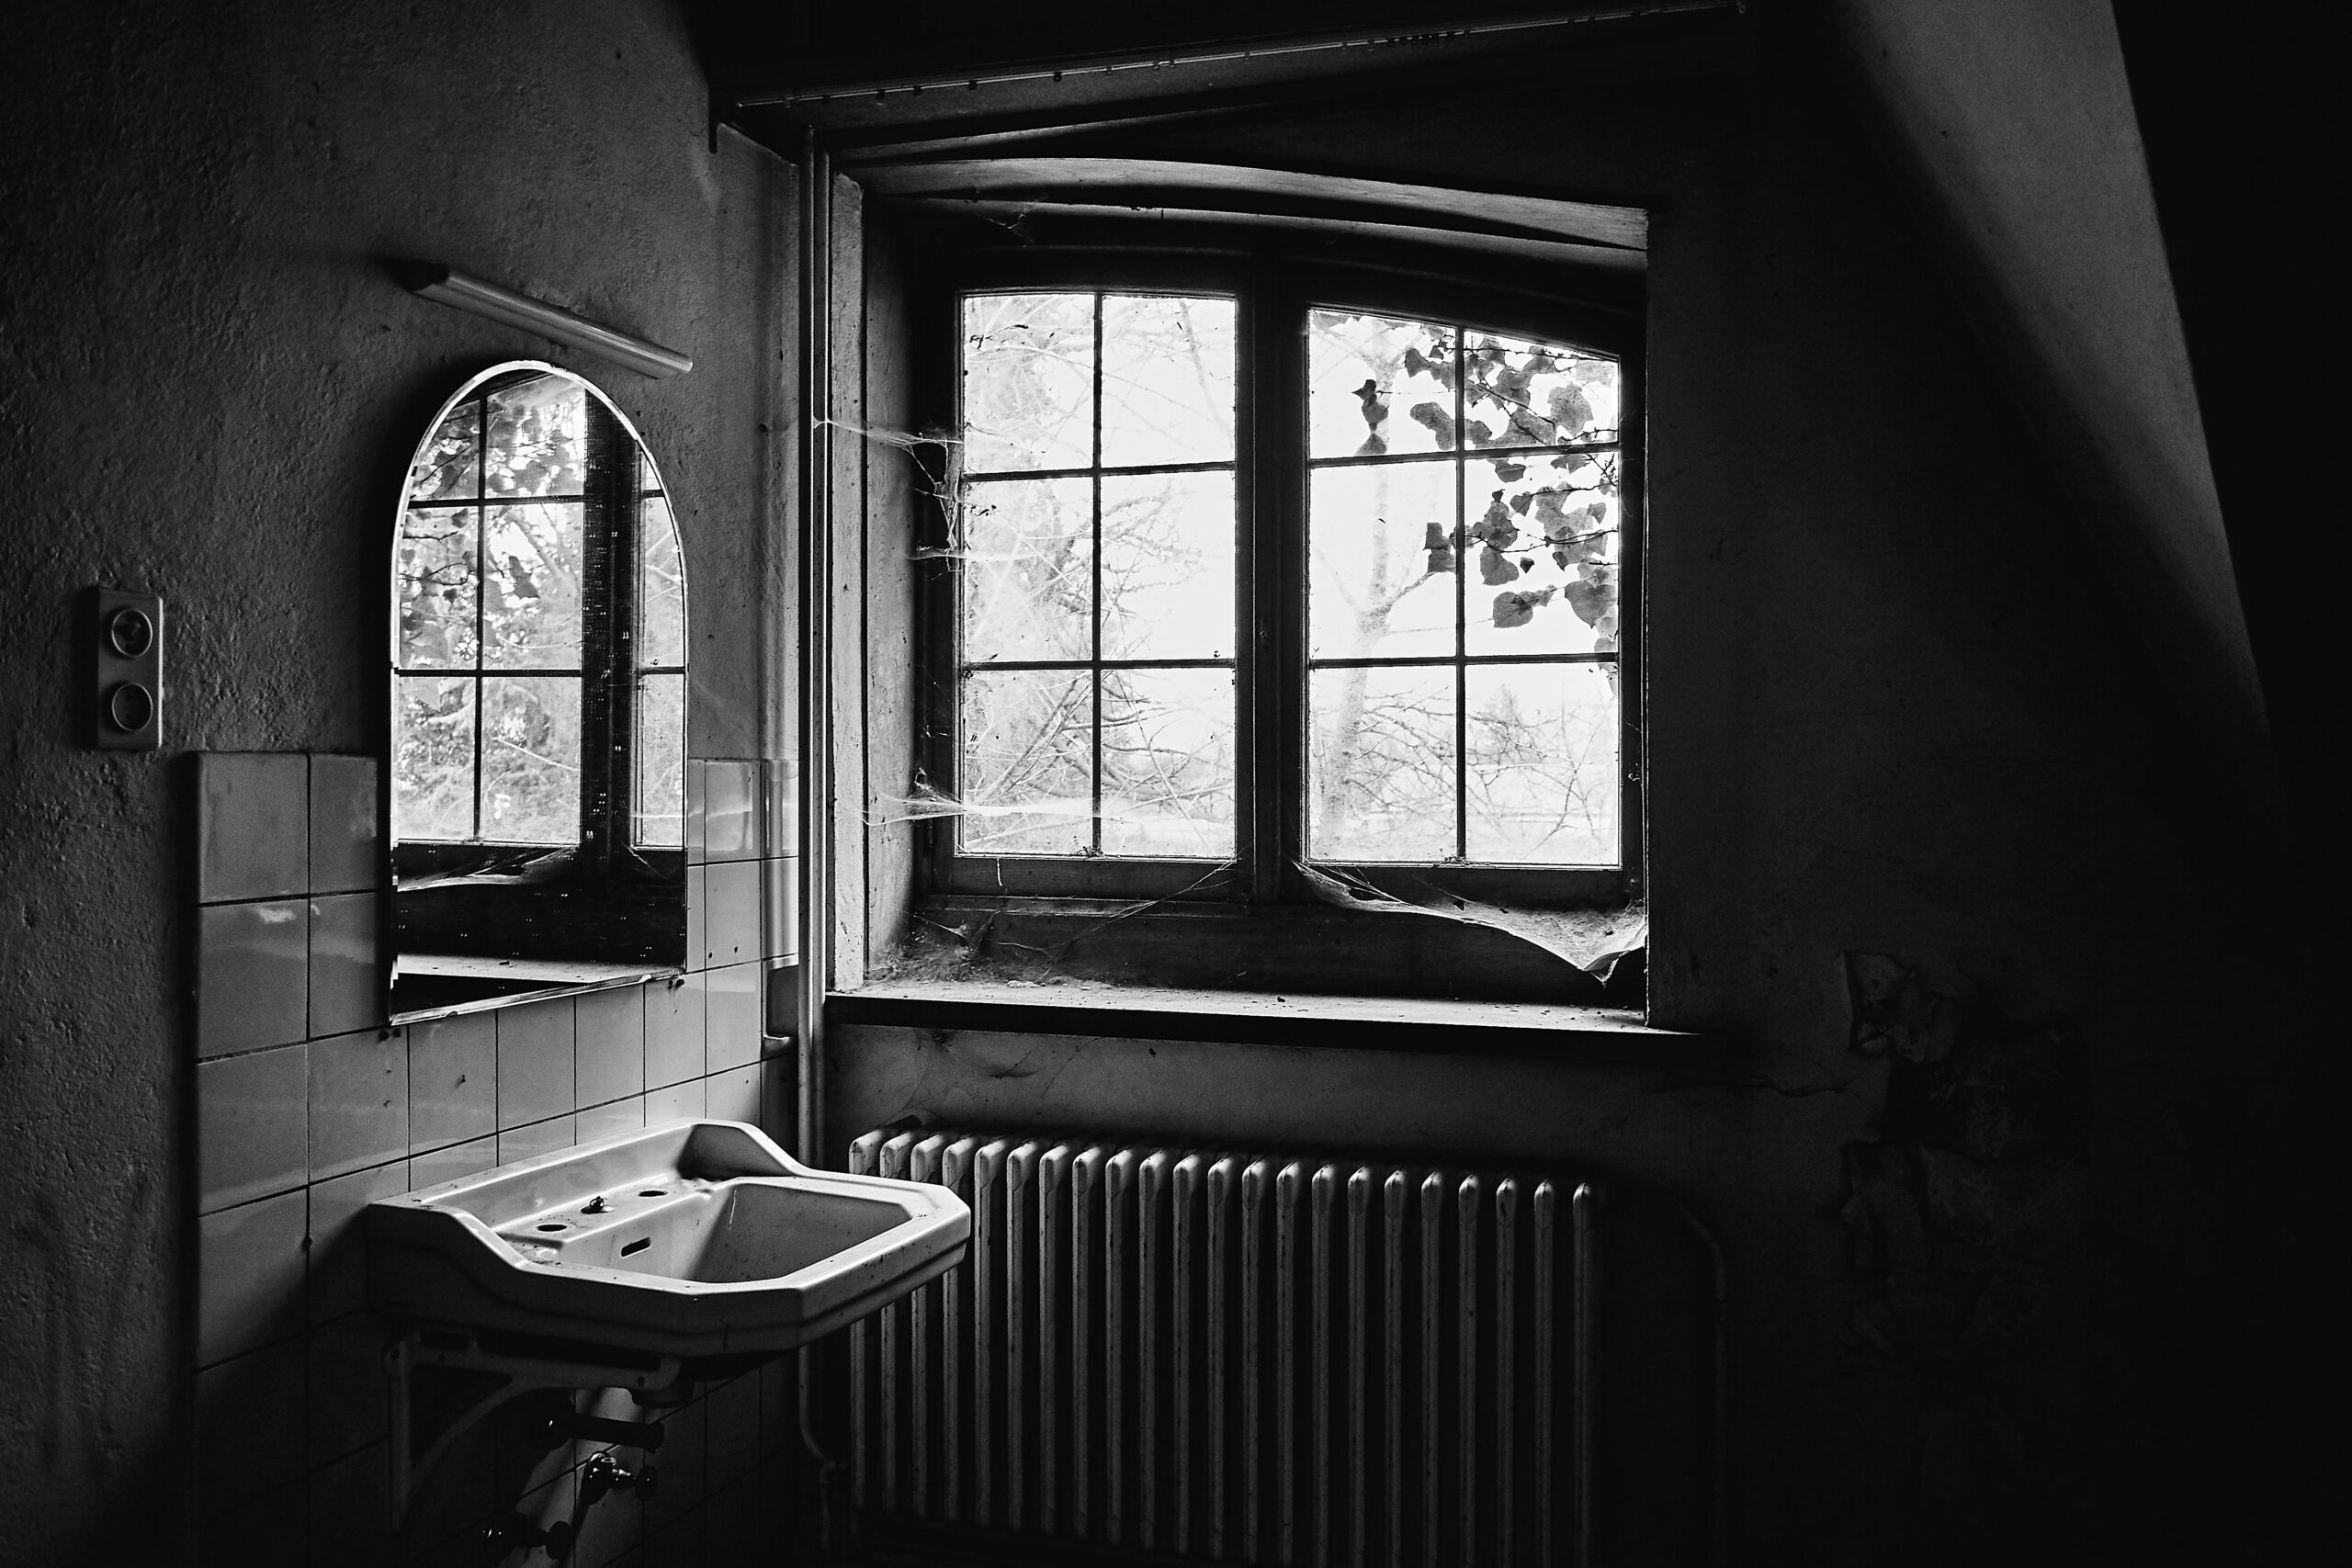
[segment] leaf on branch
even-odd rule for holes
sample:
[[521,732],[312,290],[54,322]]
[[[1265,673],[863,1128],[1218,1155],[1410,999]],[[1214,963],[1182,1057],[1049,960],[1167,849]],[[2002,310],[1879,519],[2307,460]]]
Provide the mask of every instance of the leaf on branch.
[[1353,454],[1358,457],[1374,457],[1385,455],[1388,449],[1385,438],[1375,431],[1368,434]]
[[1613,586],[1608,583],[1587,581],[1576,581],[1564,585],[1563,592],[1567,604],[1577,615],[1589,626],[1595,626],[1605,612],[1613,607],[1614,596]]
[[[1493,462],[1498,479],[1507,483],[1518,481],[1525,473],[1525,464],[1507,459],[1496,458]],[[1526,507],[1523,501],[1513,503],[1523,513]]]
[[1425,355],[1416,347],[1408,346],[1405,352],[1403,362],[1408,374],[1430,376],[1448,390],[1452,389],[1453,382],[1451,355],[1442,353],[1442,358]]
[[1467,421],[1464,428],[1471,445],[1483,447],[1498,444],[1498,438],[1492,430],[1484,421],[1474,419]]
[[1373,379],[1368,378],[1354,392],[1362,406],[1361,412],[1368,427],[1375,432],[1389,415],[1389,405],[1380,398],[1380,389]]
[[1498,490],[1494,494],[1489,506],[1477,524],[1469,530],[1469,536],[1495,548],[1507,548],[1518,538],[1519,529],[1508,506]]
[[1428,571],[1431,574],[1451,573],[1456,570],[1455,552],[1448,532],[1436,523],[1427,525],[1424,547],[1428,554]]
[[1593,423],[1593,411],[1581,388],[1571,385],[1554,389],[1548,400],[1548,412],[1559,430],[1560,439],[1573,439],[1586,432]]
[[1479,565],[1482,582],[1489,586],[1496,586],[1514,581],[1521,570],[1491,544],[1487,544],[1480,552]]
[[1436,402],[1423,402],[1411,408],[1408,412],[1411,419],[1432,432],[1441,449],[1453,449],[1455,444],[1455,426],[1452,414]]
[[1497,627],[1507,629],[1529,624],[1532,620],[1535,608],[1549,602],[1557,591],[1553,587],[1537,591],[1507,591],[1497,595],[1493,604],[1493,623]]

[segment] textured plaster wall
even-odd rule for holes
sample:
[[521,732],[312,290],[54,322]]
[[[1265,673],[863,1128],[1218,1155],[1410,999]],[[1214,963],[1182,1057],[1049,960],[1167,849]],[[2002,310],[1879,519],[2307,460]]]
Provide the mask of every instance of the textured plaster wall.
[[[19,6],[0,18],[0,484],[10,498],[0,537],[0,1555],[15,1561],[118,1560],[179,1517],[188,1327],[189,1105],[183,750],[380,751],[382,626],[391,514],[407,455],[435,404],[468,373],[503,357],[548,357],[599,379],[639,424],[680,502],[698,643],[692,742],[698,755],[771,755],[781,736],[761,705],[762,590],[789,572],[772,534],[787,463],[777,410],[789,178],[771,156],[730,137],[708,149],[703,84],[681,23],[661,4],[311,5]],[[92,582],[148,587],[167,602],[166,750],[151,756],[79,748],[68,637],[73,594]],[[698,368],[658,384],[407,295],[387,276],[386,257],[441,259],[684,349]]]
[[[1736,1534],[1755,1560],[1862,1561],[1891,1552],[2026,1561],[2075,1549],[2090,1513],[2093,1242],[2084,1057],[2128,1078],[2145,1062],[2252,1044],[2225,976],[2172,959],[2177,852],[2218,793],[2223,762],[2181,730],[2078,513],[1998,375],[1821,49],[1767,19],[1753,75],[1514,99],[1523,136],[1427,102],[1136,138],[1133,149],[1628,199],[1655,209],[1648,321],[1650,503],[1646,546],[1652,1001],[1657,1021],[1730,1036],[1734,1066],[1720,1073],[1232,1045],[854,1028],[832,1042],[835,1134],[915,1114],[964,1124],[1120,1130],[1172,1139],[1592,1161],[1685,1194],[1718,1222],[1733,1269]],[[1847,954],[1893,954],[1919,977],[1886,1007],[1909,1035],[1857,1037]],[[1938,1094],[2007,1129],[2007,1139],[1961,1135],[1918,1108]],[[2149,1202],[2175,1179],[2121,1160],[2110,1205]]]

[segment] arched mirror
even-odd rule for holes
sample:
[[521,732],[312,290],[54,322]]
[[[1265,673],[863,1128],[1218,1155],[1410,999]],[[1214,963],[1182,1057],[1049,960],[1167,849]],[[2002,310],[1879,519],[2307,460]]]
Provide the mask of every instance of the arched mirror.
[[590,382],[548,364],[514,361],[472,378],[440,409],[410,465],[398,518],[391,584],[390,802],[396,952],[390,1011],[399,1020],[496,1005],[532,994],[625,982],[684,964],[686,925],[684,832],[687,625],[684,563],[668,493],[650,453],[625,416]]

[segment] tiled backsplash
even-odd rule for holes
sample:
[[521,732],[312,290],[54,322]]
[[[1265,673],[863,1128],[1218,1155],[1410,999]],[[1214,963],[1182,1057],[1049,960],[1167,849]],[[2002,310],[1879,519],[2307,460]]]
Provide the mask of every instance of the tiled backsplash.
[[[518,1505],[536,1518],[566,1514],[586,1444],[521,1457],[493,1431],[458,1447],[428,1480],[403,1533],[389,1535],[389,1408],[381,1360],[391,1325],[368,1314],[358,1216],[369,1201],[609,1134],[691,1114],[755,1121],[789,1142],[791,1061],[762,1035],[766,974],[795,956],[793,778],[786,764],[698,760],[688,764],[689,947],[683,976],[390,1029],[383,1019],[377,763],[370,758],[219,752],[198,758],[196,1023],[198,1196],[198,1493],[207,1562],[479,1562],[481,1526]],[[669,1413],[656,1499],[601,1501],[573,1562],[738,1561],[752,1554],[786,1439],[794,1364],[786,1359]],[[629,1417],[626,1400],[601,1413]]]

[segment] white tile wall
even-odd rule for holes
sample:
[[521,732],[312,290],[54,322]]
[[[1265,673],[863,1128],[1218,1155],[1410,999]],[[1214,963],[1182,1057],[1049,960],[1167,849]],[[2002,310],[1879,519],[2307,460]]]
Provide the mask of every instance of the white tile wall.
[[197,1072],[199,1212],[208,1213],[303,1185],[310,1179],[308,1045],[296,1044],[199,1063]]
[[762,909],[761,885],[762,862],[747,860],[715,863],[703,868],[706,874],[705,966],[717,967],[760,958]]
[[498,1124],[501,1132],[571,1111],[575,1106],[575,999],[569,997],[500,1010],[495,1013],[497,1040]]
[[586,1108],[641,1094],[645,1085],[646,1046],[646,995],[642,986],[591,994],[576,998],[575,1104]]
[[[707,1113],[748,1120],[790,1111],[789,1056],[762,1057],[762,997],[779,946],[775,887],[795,847],[788,770],[741,761],[698,761],[689,770],[693,859],[688,972],[677,980],[390,1029],[381,1027],[377,763],[371,758],[223,754],[198,760],[197,975],[198,1559],[248,1567],[328,1560],[357,1564],[475,1562],[481,1525],[529,1482],[541,1503],[563,1499],[588,1446],[540,1460],[528,1476],[503,1469],[487,1437],[459,1445],[397,1539],[377,1525],[389,1515],[380,1353],[391,1326],[368,1314],[363,1211],[368,1201],[639,1125]],[[658,1517],[627,1495],[603,1501],[573,1562],[704,1561],[703,1551],[741,1553],[758,1508],[754,1454],[773,1478],[791,1427],[792,1361],[670,1416]]]
[[198,898],[203,903],[286,897],[309,891],[309,760],[301,754],[211,753],[198,755],[197,831]]
[[303,1040],[308,1035],[308,900],[298,897],[204,907],[198,911],[198,1051],[200,1058]]
[[706,1073],[734,1069],[756,1059],[759,1055],[763,984],[765,966],[757,962],[711,969],[705,977],[707,994]]
[[378,932],[379,910],[376,894],[369,892],[314,897],[309,901],[309,1032],[314,1036],[381,1026],[383,1020],[383,976],[379,971]]
[[316,1041],[310,1045],[310,1171],[313,1180],[341,1176],[404,1156],[410,1146],[411,1094],[407,1043],[398,1035],[375,1029]]
[[381,874],[378,824],[379,809],[377,762],[372,757],[313,755],[310,759],[309,833],[310,890],[315,893],[375,892]]
[[409,1041],[412,1153],[417,1153],[484,1136],[496,1131],[496,1014],[477,1012],[411,1026],[401,1032]]
[[201,1216],[198,1221],[198,1365],[211,1365],[300,1332],[305,1319],[305,1248],[308,1190],[297,1190]]

